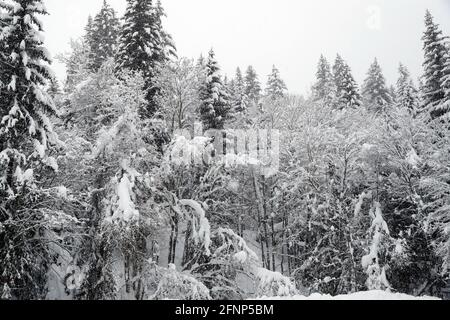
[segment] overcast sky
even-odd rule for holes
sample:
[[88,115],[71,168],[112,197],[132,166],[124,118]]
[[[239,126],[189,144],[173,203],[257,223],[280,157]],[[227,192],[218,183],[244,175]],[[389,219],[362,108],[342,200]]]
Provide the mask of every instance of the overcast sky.
[[[362,82],[373,58],[377,56],[389,83],[395,83],[397,76],[397,68],[400,61],[409,67],[415,77],[420,76],[423,57],[421,38],[424,28],[424,13],[428,7],[446,35],[450,35],[450,0],[264,0],[161,0],[168,16],[165,22],[166,29],[173,35],[180,56],[197,58],[201,53],[206,54],[212,46],[225,74],[233,75],[237,65],[244,69],[250,64],[254,66],[264,84],[273,64],[278,67],[291,92],[304,93],[308,91],[314,79],[318,59],[322,53],[331,61],[339,51],[350,65],[358,82]],[[51,16],[45,17],[46,43],[53,55],[67,51],[69,47],[69,39],[81,36],[89,14],[96,15],[104,0],[44,0]],[[108,0],[121,16],[126,8],[126,0]],[[59,77],[64,77],[64,67],[55,63],[54,67]]]

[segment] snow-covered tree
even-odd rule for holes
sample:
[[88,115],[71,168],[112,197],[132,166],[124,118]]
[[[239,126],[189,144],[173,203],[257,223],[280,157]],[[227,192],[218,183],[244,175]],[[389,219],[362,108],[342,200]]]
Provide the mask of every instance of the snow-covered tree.
[[245,78],[245,93],[252,104],[258,105],[261,98],[261,85],[258,79],[258,76],[255,70],[252,66],[249,66],[246,71]]
[[441,80],[442,84],[441,85],[444,92],[444,97],[441,106],[441,110],[447,114],[450,110],[450,41],[449,39],[446,43],[446,48],[447,48],[445,57],[445,63],[443,72]]
[[141,113],[143,117],[152,117],[159,108],[155,100],[160,90],[154,83],[158,66],[168,61],[174,53],[174,46],[170,37],[162,28],[162,24],[161,20],[164,13],[159,2],[155,6],[152,0],[127,0],[127,7],[124,18],[124,24],[120,36],[116,59],[117,70],[129,70],[142,73],[146,83],[145,89],[147,93],[146,97],[148,104],[142,108]]
[[103,63],[108,59],[114,56],[116,51],[120,26],[119,20],[114,9],[104,0],[103,5],[99,13],[95,16],[94,20],[88,23],[87,32],[86,36],[89,41],[91,61],[90,62],[90,66],[93,71],[98,70]]
[[220,73],[220,69],[216,60],[214,51],[212,49],[209,54],[206,66],[206,80],[202,85],[201,83],[200,94],[201,103],[199,111],[201,119],[204,125],[205,130],[212,129],[223,129],[226,121],[229,115],[230,108],[227,94],[223,85]]
[[52,79],[53,75],[49,67],[51,59],[43,44],[43,26],[37,16],[48,14],[41,0],[22,0],[20,1],[0,1],[1,21],[0,38],[2,53],[0,57],[1,78],[0,89],[0,236],[0,259],[2,263],[0,267],[0,283],[5,295],[5,290],[10,292],[6,296],[29,299],[45,297],[45,281],[50,253],[46,240],[52,230],[52,226],[49,222],[57,213],[57,207],[51,207],[49,185],[46,177],[59,170],[57,163],[51,154],[60,143],[54,131],[50,117],[56,115],[57,111],[51,98],[45,89]]
[[266,95],[271,99],[275,100],[284,97],[285,93],[287,89],[285,82],[281,79],[279,70],[274,66],[273,65],[272,72],[268,77],[268,80],[266,88]]
[[240,68],[237,68],[235,77],[233,80],[233,84],[231,90],[230,102],[234,112],[239,113],[245,112],[247,108],[248,101],[245,90],[245,82]]
[[424,50],[425,60],[423,65],[424,69],[423,80],[423,108],[431,114],[432,118],[438,118],[448,112],[448,109],[443,105],[445,93],[443,86],[443,80],[446,57],[448,50],[445,46],[444,41],[445,38],[442,33],[438,24],[435,23],[433,17],[429,11],[427,10],[425,17],[425,22],[426,30],[423,36]]
[[337,108],[340,109],[351,107],[357,107],[361,105],[361,97],[358,86],[352,75],[351,70],[347,63],[344,61],[340,55],[337,55],[333,69],[333,75],[335,84],[336,94],[336,100]]
[[390,96],[388,87],[387,87],[385,78],[379,65],[377,59],[375,59],[368,72],[367,77],[363,85],[362,93],[364,101],[367,107],[374,112],[378,112],[385,111],[386,107],[392,103],[392,97]]
[[161,89],[158,99],[161,99],[160,105],[162,106],[160,111],[163,115],[169,125],[170,132],[177,130],[181,130],[192,127],[196,119],[196,109],[200,103],[199,96],[199,89],[202,77],[192,59],[182,58],[177,61],[167,64],[162,68],[158,72],[157,84]]
[[64,89],[71,93],[75,88],[76,84],[78,84],[83,80],[91,73],[90,66],[91,57],[90,54],[90,49],[87,40],[83,38],[76,40],[71,40],[70,44],[71,52],[63,54],[56,56],[56,59],[62,63],[66,65],[66,77],[64,85]]
[[388,238],[390,234],[387,224],[383,218],[383,216],[380,203],[376,202],[372,208],[370,214],[373,220],[370,230],[372,237],[369,253],[362,258],[362,267],[367,270],[368,277],[366,285],[369,290],[390,290],[390,285],[386,276],[386,265],[382,265],[380,262],[382,256],[386,254],[386,238]]
[[407,68],[402,64],[400,64],[399,69],[399,77],[397,81],[396,92],[397,99],[397,103],[403,107],[409,109],[412,113],[417,112],[419,105],[418,92],[414,85],[413,81]]
[[330,65],[326,59],[322,54],[319,61],[316,77],[316,82],[313,87],[313,91],[314,99],[322,101],[325,103],[329,104],[333,102],[336,93],[335,90],[335,84],[332,73]]
[[94,27],[94,19],[90,14],[88,17],[88,21],[85,27],[85,33],[83,39],[88,45],[90,47],[95,45],[94,41],[95,42],[94,38],[95,34]]

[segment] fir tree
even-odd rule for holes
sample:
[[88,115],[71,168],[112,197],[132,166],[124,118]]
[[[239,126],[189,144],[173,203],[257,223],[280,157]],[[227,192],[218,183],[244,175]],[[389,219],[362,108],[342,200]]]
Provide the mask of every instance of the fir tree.
[[249,66],[246,72],[245,81],[245,93],[248,97],[249,101],[257,105],[259,103],[261,96],[261,86],[257,76],[256,72],[252,66]]
[[441,110],[447,114],[450,110],[450,41],[447,41],[446,44],[447,52],[446,50],[445,60],[445,64],[442,77],[441,86],[444,92],[444,98],[441,106]]
[[323,55],[321,55],[316,76],[316,82],[313,87],[313,91],[314,99],[317,100],[323,101],[327,104],[329,104],[333,101],[335,93],[335,84],[333,80],[333,76],[330,65],[326,59]]
[[284,97],[285,92],[287,89],[285,82],[281,79],[279,70],[274,65],[272,71],[273,72],[269,75],[267,84],[266,93],[269,98],[275,100]]
[[400,64],[399,69],[399,76],[396,89],[397,103],[401,106],[406,108],[412,111],[417,111],[418,105],[419,104],[418,97],[418,92],[414,85],[413,81],[407,68],[402,64]]
[[159,89],[154,84],[157,67],[166,62],[170,59],[170,55],[175,50],[167,48],[172,42],[168,34],[163,31],[161,21],[163,13],[162,7],[158,4],[155,8],[151,0],[127,0],[128,4],[124,18],[124,25],[121,32],[116,60],[118,71],[127,69],[132,71],[141,72],[146,82],[146,94],[147,106],[141,110],[141,115],[145,117],[152,117],[158,109],[155,97],[159,94]]
[[233,80],[232,93],[230,99],[231,97],[231,105],[233,109],[234,112],[239,113],[244,112],[247,108],[248,101],[245,91],[245,84],[243,76],[241,71],[240,68],[237,68],[235,77]]
[[54,75],[50,80],[47,91],[50,96],[54,99],[55,97],[56,96],[61,93],[60,85],[59,84],[58,80]]
[[364,83],[362,93],[363,93],[363,97],[369,109],[375,112],[385,110],[386,106],[392,103],[392,98],[389,93],[389,90],[386,85],[386,81],[381,69],[380,65],[378,63],[377,59],[375,59],[368,72],[367,77]]
[[56,111],[52,100],[44,88],[52,80],[52,73],[49,67],[51,61],[47,51],[43,46],[42,34],[43,26],[37,16],[48,14],[41,0],[17,0],[13,1],[0,1],[0,9],[7,11],[1,15],[1,24],[0,39],[2,50],[1,62],[2,78],[0,89],[0,228],[0,282],[4,289],[9,287],[11,297],[28,299],[43,298],[45,293],[45,279],[49,255],[45,237],[48,231],[47,215],[52,212],[44,207],[46,194],[42,186],[44,178],[43,173],[50,169],[56,172],[57,168],[56,160],[48,155],[48,150],[58,141],[48,116],[55,115]]
[[87,31],[87,36],[91,52],[92,61],[91,62],[91,67],[93,71],[97,71],[106,60],[114,56],[116,50],[120,26],[119,19],[117,18],[115,10],[104,0],[103,6],[100,11],[96,16],[94,21],[88,22]]
[[439,118],[449,110],[442,109],[442,105],[444,98],[443,80],[446,56],[446,50],[442,33],[439,27],[433,20],[431,13],[427,10],[425,18],[425,22],[426,30],[423,36],[425,61],[423,65],[424,69],[423,82],[423,108],[431,114],[432,118]]
[[214,51],[211,49],[206,66],[206,80],[203,84],[200,90],[200,100],[201,98],[200,114],[205,130],[212,129],[223,129],[229,112],[228,98],[221,80],[220,71],[217,61],[216,62]]
[[88,47],[94,47],[95,45],[95,38],[94,40],[95,35],[94,24],[94,20],[91,15],[89,15],[87,24],[85,28],[85,33],[84,38],[85,42],[90,46]]
[[397,101],[398,96],[397,98],[397,96],[396,89],[394,85],[390,85],[388,89],[389,94],[391,98],[391,103],[396,103]]
[[352,75],[350,68],[340,55],[337,55],[335,63],[333,67],[333,74],[335,86],[336,94],[336,108],[341,109],[351,107],[356,107],[361,105],[361,96],[359,92],[358,86]]

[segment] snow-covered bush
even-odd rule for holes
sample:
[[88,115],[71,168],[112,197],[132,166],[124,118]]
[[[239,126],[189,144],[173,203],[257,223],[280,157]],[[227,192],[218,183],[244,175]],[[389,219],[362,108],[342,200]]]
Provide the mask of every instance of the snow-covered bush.
[[177,271],[175,265],[171,264],[164,274],[158,286],[156,293],[150,298],[153,300],[211,300],[211,297],[208,288],[203,284],[190,275],[181,273]]
[[278,272],[274,272],[263,268],[258,268],[255,273],[257,284],[257,289],[255,293],[255,297],[276,297],[274,296],[283,297],[292,296],[298,294],[298,292],[294,284],[291,279],[283,275]]

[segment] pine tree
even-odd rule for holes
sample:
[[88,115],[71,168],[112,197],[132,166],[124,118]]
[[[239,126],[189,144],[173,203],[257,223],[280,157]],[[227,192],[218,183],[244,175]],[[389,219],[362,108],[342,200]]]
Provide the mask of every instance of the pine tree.
[[380,65],[378,63],[377,59],[375,59],[368,72],[367,77],[364,83],[362,91],[364,100],[366,104],[369,109],[375,112],[379,112],[385,110],[386,106],[392,103],[392,98],[389,93],[389,90],[386,85],[386,81],[381,69]]
[[50,79],[50,81],[47,91],[50,96],[54,99],[55,97],[56,96],[61,93],[61,90],[58,79],[54,76]]
[[361,96],[359,92],[358,86],[352,75],[350,68],[340,55],[337,55],[333,69],[333,74],[335,86],[336,94],[336,108],[341,109],[352,107],[356,107],[361,105]]
[[235,77],[233,80],[232,93],[230,99],[231,97],[231,106],[234,112],[238,113],[245,112],[247,108],[248,100],[247,102],[248,99],[245,92],[245,82],[241,71],[240,68],[237,68]]
[[442,109],[442,104],[444,100],[443,78],[443,74],[445,66],[446,54],[446,50],[442,33],[439,27],[433,20],[431,13],[427,10],[425,18],[425,22],[426,30],[422,39],[424,43],[424,47],[425,60],[423,66],[424,67],[423,84],[423,108],[431,114],[432,118],[439,118],[449,110]]
[[224,128],[224,124],[227,119],[230,108],[227,100],[228,98],[221,80],[220,71],[217,61],[216,62],[214,51],[211,49],[206,66],[206,80],[203,84],[200,90],[200,100],[201,98],[200,114],[205,130],[212,129],[220,130]]
[[318,69],[316,75],[316,82],[313,87],[313,91],[314,99],[319,101],[323,101],[327,104],[331,104],[334,98],[335,94],[335,84],[333,80],[333,76],[330,65],[326,59],[323,55],[321,55],[318,66]]
[[261,97],[261,86],[256,72],[252,66],[249,66],[246,72],[245,81],[245,93],[247,96],[250,102],[255,104],[258,105],[260,101]]
[[388,89],[389,94],[391,98],[391,103],[393,103],[393,104],[397,102],[398,97],[397,96],[396,89],[394,85],[390,85]]
[[85,32],[84,39],[87,44],[91,47],[95,46],[95,38],[94,40],[95,35],[94,24],[94,20],[91,15],[89,15],[87,24],[85,28]]
[[268,78],[267,86],[266,91],[267,96],[271,99],[274,100],[284,97],[285,93],[287,89],[285,82],[281,79],[279,70],[274,65],[271,73]]
[[50,169],[57,172],[56,160],[48,155],[48,150],[58,141],[48,116],[55,115],[56,111],[51,98],[45,91],[45,86],[52,80],[52,73],[49,67],[51,61],[47,51],[43,45],[42,35],[43,27],[37,16],[48,14],[41,0],[15,0],[13,1],[0,1],[0,9],[7,11],[1,17],[0,41],[2,49],[1,61],[2,79],[0,86],[0,201],[1,205],[0,216],[0,283],[10,291],[12,297],[28,299],[43,298],[45,293],[45,278],[48,265],[48,249],[45,238],[49,228],[46,216],[51,212],[45,205],[46,192],[42,189],[43,177],[42,173]]
[[127,0],[128,4],[124,18],[124,25],[120,37],[117,55],[116,54],[117,71],[121,71],[127,69],[132,71],[141,72],[146,82],[146,99],[148,103],[146,107],[141,110],[141,115],[145,117],[152,117],[158,109],[155,97],[159,94],[159,89],[154,84],[157,67],[168,61],[174,52],[172,41],[167,33],[164,32],[161,21],[163,13],[162,7],[158,4],[155,8],[151,0]]
[[104,0],[102,8],[93,21],[88,22],[87,31],[87,36],[91,52],[92,61],[91,62],[91,67],[93,71],[97,71],[106,60],[114,56],[116,50],[120,26],[119,20],[114,9]]
[[397,98],[397,103],[401,106],[406,108],[412,111],[417,111],[419,103],[418,98],[418,92],[414,85],[413,81],[407,68],[402,64],[400,64],[399,69],[399,78],[397,82],[396,94]]
[[444,68],[441,82],[441,86],[444,92],[444,97],[443,101],[441,105],[441,110],[447,114],[450,110],[450,41],[447,41],[446,46],[447,49],[445,57],[445,64]]

